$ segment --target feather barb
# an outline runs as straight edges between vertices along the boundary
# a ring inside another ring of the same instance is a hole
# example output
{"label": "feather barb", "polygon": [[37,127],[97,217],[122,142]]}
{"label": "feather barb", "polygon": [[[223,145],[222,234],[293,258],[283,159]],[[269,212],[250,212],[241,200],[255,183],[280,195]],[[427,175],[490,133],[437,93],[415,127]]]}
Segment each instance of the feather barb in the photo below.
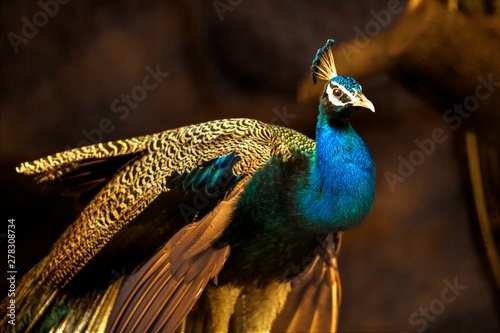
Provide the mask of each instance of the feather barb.
{"label": "feather barb", "polygon": [[333,46],[334,40],[328,39],[324,47],[318,50],[311,67],[313,83],[315,84],[317,79],[327,81],[331,80],[333,77],[337,76],[337,73],[332,48],[333,50]]}

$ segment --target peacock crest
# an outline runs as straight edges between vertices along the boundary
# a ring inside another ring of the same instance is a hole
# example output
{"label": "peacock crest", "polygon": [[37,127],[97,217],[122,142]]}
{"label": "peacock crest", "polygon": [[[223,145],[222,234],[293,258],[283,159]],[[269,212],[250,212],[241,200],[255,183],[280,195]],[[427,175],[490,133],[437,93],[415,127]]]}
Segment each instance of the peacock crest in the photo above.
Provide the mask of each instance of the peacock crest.
{"label": "peacock crest", "polygon": [[337,76],[337,73],[332,49],[333,48],[334,39],[328,39],[325,45],[317,51],[316,55],[311,65],[313,83],[316,83],[317,79],[327,81],[331,80],[333,77]]}

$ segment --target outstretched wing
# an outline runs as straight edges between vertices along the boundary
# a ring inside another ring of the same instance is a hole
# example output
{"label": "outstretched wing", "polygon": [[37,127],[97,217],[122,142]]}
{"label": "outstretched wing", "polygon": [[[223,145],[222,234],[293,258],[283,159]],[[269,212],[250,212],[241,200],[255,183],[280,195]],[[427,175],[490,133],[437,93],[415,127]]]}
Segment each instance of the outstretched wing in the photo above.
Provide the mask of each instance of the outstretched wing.
{"label": "outstretched wing", "polygon": [[[26,291],[24,299],[19,300],[19,316],[30,313],[30,318],[36,321],[56,296],[55,290],[62,290],[92,260],[98,257],[105,247],[129,228],[138,219],[143,219],[149,208],[163,202],[166,194],[183,198],[179,193],[215,190],[219,191],[216,197],[220,197],[243,177],[250,175],[267,162],[271,156],[279,155],[286,160],[290,155],[288,148],[272,128],[256,120],[244,119],[228,119],[188,126],[151,135],[79,148],[60,153],[32,162],[23,163],[17,170],[21,173],[37,176],[39,182],[65,182],[69,185],[91,184],[93,189],[99,188],[98,192],[75,221],[56,242],[48,256],[24,278],[25,284],[34,290]],[[89,167],[104,165],[115,172],[106,172],[94,184]],[[44,305],[33,306],[34,298],[42,286],[48,293],[44,293]],[[229,184],[222,183],[228,167],[231,171]],[[198,219],[199,208],[186,223]],[[120,159],[126,163],[118,168],[115,163]],[[217,267],[224,259],[212,263]],[[183,202],[176,199],[175,203]]]}
{"label": "outstretched wing", "polygon": [[248,119],[228,119],[189,126],[152,135],[121,141],[84,147],[57,154],[33,162],[23,163],[17,171],[27,174],[39,175],[39,181],[57,181],[91,160],[133,154],[138,156],[130,163],[125,165],[108,181],[56,243],[50,254],[51,258],[43,276],[53,285],[63,286],[122,228],[136,217],[161,194],[170,190],[168,183],[171,175],[177,174],[181,175],[201,167],[204,163],[232,153],[241,159],[233,168],[232,172],[237,176],[250,175],[264,164],[272,155],[281,154],[285,158],[289,154],[286,146],[282,145],[272,129],[267,125],[257,121]]}

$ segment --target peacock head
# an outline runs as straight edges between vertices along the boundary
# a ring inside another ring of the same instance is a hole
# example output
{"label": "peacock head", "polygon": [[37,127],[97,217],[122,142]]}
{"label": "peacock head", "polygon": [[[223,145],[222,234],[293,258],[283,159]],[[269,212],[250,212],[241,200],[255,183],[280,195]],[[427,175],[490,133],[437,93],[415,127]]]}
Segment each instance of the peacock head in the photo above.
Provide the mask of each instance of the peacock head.
{"label": "peacock head", "polygon": [[337,75],[334,59],[332,51],[333,40],[329,39],[324,47],[319,49],[312,64],[312,72],[313,84],[318,79],[327,81],[323,90],[320,100],[320,111],[330,119],[347,119],[351,111],[362,108],[368,109],[375,113],[374,105],[365,96],[362,92],[361,86],[356,80],[351,77]]}

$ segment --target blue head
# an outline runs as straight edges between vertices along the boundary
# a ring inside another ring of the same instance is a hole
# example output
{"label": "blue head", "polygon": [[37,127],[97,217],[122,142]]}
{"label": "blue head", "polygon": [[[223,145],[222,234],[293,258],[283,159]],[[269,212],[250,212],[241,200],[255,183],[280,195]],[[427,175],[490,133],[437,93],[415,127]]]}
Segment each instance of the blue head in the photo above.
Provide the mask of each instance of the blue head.
{"label": "blue head", "polygon": [[326,83],[320,100],[320,111],[329,118],[340,119],[347,119],[351,111],[362,108],[368,109],[374,112],[375,110],[373,105],[365,96],[362,92],[362,88],[356,80],[350,77],[342,76],[336,76]]}
{"label": "blue head", "polygon": [[318,79],[327,81],[323,90],[320,101],[320,112],[328,117],[328,119],[339,120],[346,120],[351,111],[361,108],[369,109],[374,112],[375,110],[373,104],[363,95],[361,85],[354,79],[350,77],[342,76],[337,75],[332,49],[334,41],[330,39],[323,48],[319,49],[312,63],[312,72],[313,84]]}

